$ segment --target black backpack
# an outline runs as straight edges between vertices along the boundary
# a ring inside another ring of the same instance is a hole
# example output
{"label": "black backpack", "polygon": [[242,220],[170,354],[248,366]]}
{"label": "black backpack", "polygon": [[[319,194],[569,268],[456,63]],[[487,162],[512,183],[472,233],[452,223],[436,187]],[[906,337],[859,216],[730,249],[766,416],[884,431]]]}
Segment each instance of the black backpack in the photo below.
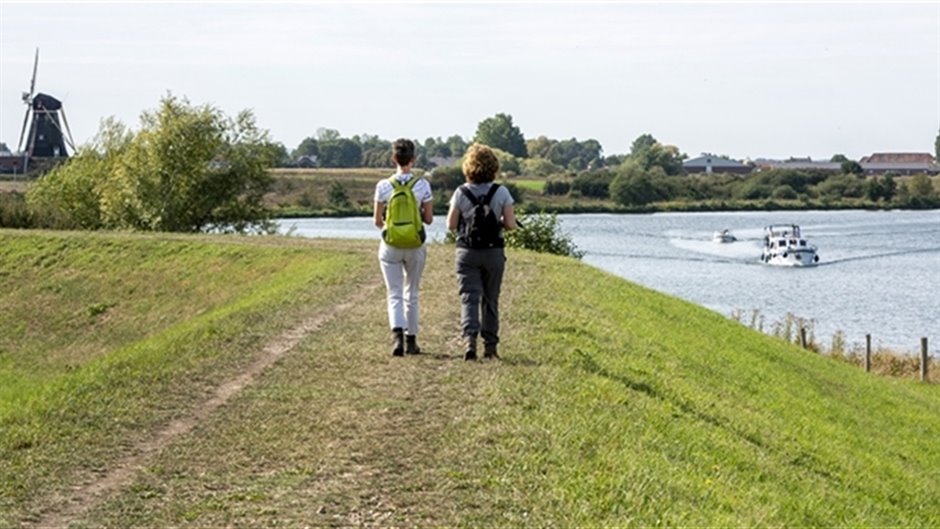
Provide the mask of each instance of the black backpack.
{"label": "black backpack", "polygon": [[458,188],[472,204],[472,212],[468,219],[461,215],[458,233],[457,245],[464,248],[479,249],[500,248],[504,247],[504,241],[501,235],[502,226],[497,214],[490,206],[490,202],[498,189],[499,185],[494,183],[485,196],[477,197],[465,185]]}

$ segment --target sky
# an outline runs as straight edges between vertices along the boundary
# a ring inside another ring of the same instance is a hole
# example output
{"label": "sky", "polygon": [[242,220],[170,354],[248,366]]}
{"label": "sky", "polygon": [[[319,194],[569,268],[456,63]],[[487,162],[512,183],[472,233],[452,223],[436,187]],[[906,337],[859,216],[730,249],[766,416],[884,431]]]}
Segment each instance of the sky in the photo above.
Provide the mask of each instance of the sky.
{"label": "sky", "polygon": [[707,152],[739,159],[805,157],[823,160],[840,153],[854,160],[874,152],[933,152],[940,124],[940,0],[913,2],[390,2],[21,2],[0,0],[0,140],[16,150],[26,108],[20,95],[29,88],[36,48],[40,49],[36,90],[61,99],[76,144],[92,140],[104,118],[112,117],[137,130],[141,113],[155,108],[167,93],[186,98],[195,105],[209,104],[232,116],[245,109],[253,111],[258,125],[290,150],[322,128],[336,129],[345,137],[366,133],[388,139],[460,136],[471,140],[480,121],[499,113],[509,113],[526,138],[598,140],[607,155],[628,153],[633,140],[645,133],[693,158]]}

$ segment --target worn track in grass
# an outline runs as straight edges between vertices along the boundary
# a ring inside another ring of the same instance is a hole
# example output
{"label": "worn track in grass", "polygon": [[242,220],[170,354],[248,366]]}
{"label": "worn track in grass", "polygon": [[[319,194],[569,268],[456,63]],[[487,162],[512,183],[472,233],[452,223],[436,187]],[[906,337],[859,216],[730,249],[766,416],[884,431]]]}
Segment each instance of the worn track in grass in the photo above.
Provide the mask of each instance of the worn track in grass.
{"label": "worn track in grass", "polygon": [[258,356],[242,373],[217,387],[212,397],[198,405],[185,415],[173,421],[157,432],[149,439],[130,450],[131,455],[117,462],[97,479],[73,488],[66,497],[59,500],[48,508],[33,526],[43,528],[66,527],[111,495],[131,484],[141,470],[150,463],[154,456],[178,439],[186,435],[246,387],[253,383],[261,373],[279,360],[310,334],[370,297],[380,285],[374,282],[364,285],[350,297],[324,311],[318,311],[274,338],[263,347]]}

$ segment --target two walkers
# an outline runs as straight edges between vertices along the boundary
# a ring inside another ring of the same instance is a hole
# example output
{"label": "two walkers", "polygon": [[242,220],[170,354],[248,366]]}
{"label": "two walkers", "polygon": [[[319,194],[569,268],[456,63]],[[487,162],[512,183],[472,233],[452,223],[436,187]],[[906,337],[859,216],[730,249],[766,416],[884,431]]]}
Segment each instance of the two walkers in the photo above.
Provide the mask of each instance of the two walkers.
{"label": "two walkers", "polygon": [[[484,145],[475,144],[467,150],[462,168],[467,182],[453,193],[447,218],[448,229],[457,231],[456,269],[461,305],[461,324],[466,360],[476,360],[478,336],[483,338],[484,358],[498,358],[497,345],[499,341],[499,316],[498,303],[505,261],[502,229],[516,229],[512,197],[506,188],[493,182],[499,168],[499,162],[492,150]],[[375,194],[374,223],[382,232],[379,259],[387,289],[388,315],[393,337],[392,355],[414,354],[420,352],[417,342],[420,280],[427,257],[423,225],[433,222],[432,193],[428,181],[410,174],[415,157],[414,143],[406,139],[398,139],[393,146],[393,158],[398,169],[391,178],[377,182]]]}

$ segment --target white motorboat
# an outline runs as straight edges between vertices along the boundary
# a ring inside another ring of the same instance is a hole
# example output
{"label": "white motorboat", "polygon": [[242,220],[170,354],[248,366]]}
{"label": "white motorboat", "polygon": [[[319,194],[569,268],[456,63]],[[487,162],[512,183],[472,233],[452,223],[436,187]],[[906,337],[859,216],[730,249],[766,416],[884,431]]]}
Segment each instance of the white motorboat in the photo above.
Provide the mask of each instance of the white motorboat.
{"label": "white motorboat", "polygon": [[720,243],[729,243],[734,242],[738,239],[727,229],[723,229],[725,230],[715,232],[712,238],[713,242]]}
{"label": "white motorboat", "polygon": [[798,267],[813,266],[817,264],[819,260],[816,247],[810,244],[802,235],[799,225],[788,224],[790,225],[773,225],[765,227],[764,246],[761,261],[769,265]]}

